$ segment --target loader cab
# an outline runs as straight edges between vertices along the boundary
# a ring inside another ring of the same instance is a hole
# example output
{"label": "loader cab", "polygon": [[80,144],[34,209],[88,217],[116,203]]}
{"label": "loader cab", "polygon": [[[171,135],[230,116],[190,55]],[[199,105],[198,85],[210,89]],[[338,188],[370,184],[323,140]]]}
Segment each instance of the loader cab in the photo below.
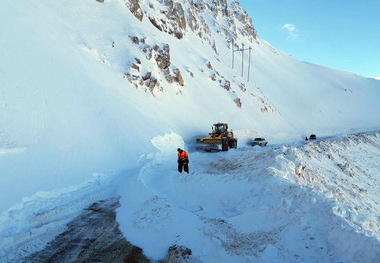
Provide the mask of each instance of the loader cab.
{"label": "loader cab", "polygon": [[214,124],[213,130],[214,130],[216,136],[218,136],[222,134],[227,134],[228,132],[228,126],[227,124],[219,123],[218,124]]}

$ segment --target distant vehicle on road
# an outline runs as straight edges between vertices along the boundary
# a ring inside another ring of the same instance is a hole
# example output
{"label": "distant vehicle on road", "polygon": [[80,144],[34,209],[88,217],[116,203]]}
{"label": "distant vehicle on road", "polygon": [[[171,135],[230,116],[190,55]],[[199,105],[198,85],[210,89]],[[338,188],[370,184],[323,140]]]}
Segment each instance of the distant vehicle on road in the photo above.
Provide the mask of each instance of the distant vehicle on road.
{"label": "distant vehicle on road", "polygon": [[317,136],[315,134],[311,134],[309,138],[311,140],[316,140],[317,138]]}
{"label": "distant vehicle on road", "polygon": [[258,145],[261,146],[267,146],[268,143],[269,142],[264,139],[266,138],[256,138],[252,141],[251,145],[254,146]]}

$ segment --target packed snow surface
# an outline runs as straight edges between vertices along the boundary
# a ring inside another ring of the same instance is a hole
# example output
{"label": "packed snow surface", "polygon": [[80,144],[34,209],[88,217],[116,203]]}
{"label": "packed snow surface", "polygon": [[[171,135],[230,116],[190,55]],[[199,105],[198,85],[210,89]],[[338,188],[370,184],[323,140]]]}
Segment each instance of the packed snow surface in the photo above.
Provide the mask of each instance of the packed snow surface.
{"label": "packed snow surface", "polygon": [[333,139],[277,146],[248,148],[226,152],[212,153],[194,152],[190,154],[190,174],[179,174],[176,170],[176,163],[173,157],[166,160],[158,153],[147,158],[143,167],[137,176],[131,176],[120,189],[122,206],[118,214],[118,220],[128,240],[143,248],[145,254],[156,260],[164,258],[168,247],[174,244],[183,245],[192,249],[194,258],[206,262],[378,262],[380,258],[380,200],[378,195],[380,163],[373,160],[380,158],[380,133],[372,133],[346,136]]}
{"label": "packed snow surface", "polygon": [[[144,248],[150,257],[159,258],[168,244],[175,241],[191,244],[196,254],[209,259],[198,240],[203,240],[205,248],[215,248],[216,258],[236,260],[242,252],[244,261],[255,258],[287,260],[285,249],[294,258],[321,256],[321,250],[332,247],[332,240],[342,239],[363,241],[363,246],[338,247],[331,258],[344,258],[338,249],[348,249],[346,256],[362,256],[356,248],[360,247],[366,257],[376,259],[376,249],[368,250],[369,245],[376,246],[378,238],[378,209],[371,188],[362,186],[360,182],[379,174],[377,155],[370,159],[371,150],[359,151],[356,144],[349,147],[369,163],[360,169],[368,175],[354,183],[362,190],[359,201],[368,197],[364,212],[349,210],[356,204],[353,199],[343,199],[348,193],[321,186],[342,188],[334,178],[335,172],[356,173],[354,164],[339,159],[339,167],[329,168],[330,176],[324,177],[326,182],[317,187],[309,187],[308,179],[297,181],[290,164],[279,152],[302,155],[309,165],[294,168],[304,176],[326,169],[325,163],[308,156],[305,151],[279,148],[269,152],[248,150],[208,155],[193,153],[191,158],[193,177],[179,177],[175,172],[175,149],[179,147],[190,149],[197,136],[207,136],[213,123],[227,121],[239,139],[239,148],[245,148],[254,137],[265,137],[273,143],[292,143],[314,132],[320,137],[377,129],[380,125],[379,105],[380,81],[295,60],[259,38],[253,40],[238,32],[234,43],[252,48],[251,81],[247,82],[247,72],[241,77],[240,67],[231,68],[231,40],[221,33],[229,31],[227,18],[207,10],[200,14],[214,46],[187,28],[182,40],[158,30],[145,15],[141,22],[130,12],[123,0],[111,0],[101,3],[94,0],[74,1],[43,0],[35,2],[4,0],[0,9],[0,194],[1,256],[12,257],[12,248],[23,249],[23,241],[30,232],[32,239],[44,231],[33,234],[36,227],[54,227],[55,216],[48,216],[39,226],[37,210],[46,215],[57,207],[65,208],[71,204],[79,210],[94,201],[87,194],[99,191],[95,182],[92,187],[82,187],[101,175],[117,185],[116,174],[125,178],[119,215],[121,226],[127,236]],[[167,82],[154,57],[149,57],[144,50],[155,47],[161,50],[167,44],[170,48],[171,71],[180,70],[185,86]],[[308,234],[320,243],[320,248],[294,256],[291,252],[299,250],[306,232],[296,227],[302,225],[316,231]],[[153,240],[164,240],[154,243],[138,235],[138,231],[145,223],[136,212],[142,209],[141,216],[148,222],[153,218],[140,205],[159,210],[152,226],[155,230],[146,230]],[[149,71],[160,84],[150,91],[146,84],[136,86],[126,78],[128,73],[146,75]],[[159,18],[164,4],[159,1],[140,1],[141,8]],[[254,249],[234,247],[232,240],[239,239],[243,236],[243,247],[251,240],[261,240]],[[341,205],[338,209],[327,194],[314,194],[318,189],[340,196]],[[314,201],[318,210],[327,212],[319,221],[310,223],[316,214],[310,207]],[[56,220],[62,222],[77,213],[63,209]],[[299,222],[292,233],[286,226],[286,215]],[[266,163],[254,174],[252,155]],[[275,246],[276,240],[293,239],[290,247]],[[344,231],[338,227],[340,220],[360,232]],[[248,221],[258,217],[254,237]],[[257,211],[258,193],[272,197],[258,201],[263,204]],[[269,217],[274,207],[279,209],[278,220]],[[304,198],[304,202],[289,200],[289,195]],[[189,11],[190,2],[185,0],[179,2]],[[260,174],[265,178],[258,184],[252,183]],[[178,231],[188,225],[192,226],[178,237]],[[138,70],[130,68],[137,61],[141,62]],[[299,213],[305,217],[290,215],[286,210]],[[236,65],[241,64],[241,57],[235,56]],[[37,249],[51,237],[45,236]],[[304,160],[295,155],[291,162]],[[229,0],[227,2],[232,11],[235,5]],[[241,158],[242,168],[234,167]],[[161,208],[168,203],[169,211]],[[327,227],[331,222],[335,222],[332,229]],[[132,43],[136,36],[140,44]],[[323,259],[330,258],[326,250]],[[33,248],[25,248],[27,254]],[[220,164],[225,159],[226,167]],[[168,222],[174,222],[170,229]]]}

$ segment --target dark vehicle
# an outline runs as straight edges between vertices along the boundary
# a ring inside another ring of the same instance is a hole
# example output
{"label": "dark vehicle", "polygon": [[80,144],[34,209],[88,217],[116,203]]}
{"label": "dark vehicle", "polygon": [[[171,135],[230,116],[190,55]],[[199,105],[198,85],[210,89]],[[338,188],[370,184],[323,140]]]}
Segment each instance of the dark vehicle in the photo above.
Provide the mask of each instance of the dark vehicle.
{"label": "dark vehicle", "polygon": [[315,134],[311,134],[309,138],[311,140],[316,140],[317,138],[317,136]]}
{"label": "dark vehicle", "polygon": [[253,146],[257,145],[262,146],[267,146],[268,142],[264,139],[266,138],[256,138],[252,141],[251,145]]}

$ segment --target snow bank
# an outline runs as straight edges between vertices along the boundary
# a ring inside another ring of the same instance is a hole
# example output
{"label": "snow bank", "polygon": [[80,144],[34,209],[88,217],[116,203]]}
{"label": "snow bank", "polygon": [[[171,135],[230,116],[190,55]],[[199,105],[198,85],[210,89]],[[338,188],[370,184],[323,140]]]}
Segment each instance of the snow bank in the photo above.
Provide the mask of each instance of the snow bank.
{"label": "snow bank", "polygon": [[18,262],[23,258],[36,251],[43,249],[47,243],[57,235],[64,231],[68,222],[72,219],[80,214],[84,208],[97,201],[109,198],[115,196],[116,187],[114,180],[109,176],[98,174],[94,174],[92,178],[81,185],[68,187],[56,190],[52,192],[38,192],[28,198],[24,198],[21,203],[10,208],[7,213],[3,213],[0,217],[0,262]]}
{"label": "snow bank", "polygon": [[[376,190],[378,187],[374,176],[380,168],[369,163],[373,156],[379,154],[380,145],[379,134],[372,135],[344,137],[336,141],[323,140],[318,142],[279,147],[255,148],[216,153],[202,153],[196,152],[190,154],[190,175],[179,174],[176,170],[175,154],[165,160],[150,159],[135,177],[130,177],[121,188],[121,206],[116,217],[127,239],[141,247],[148,256],[155,260],[163,259],[169,246],[174,244],[183,245],[192,249],[194,257],[204,262],[280,262],[297,262],[301,260],[307,262],[377,262],[380,258],[380,244],[379,219],[373,216],[378,210]],[[337,163],[344,160],[354,166],[355,174],[351,179],[344,171],[337,169]],[[360,156],[360,163],[352,159],[359,152],[363,152]],[[350,191],[363,191],[360,198]],[[360,141],[358,150],[348,145],[355,145]],[[333,161],[328,157],[333,154]],[[362,150],[370,150],[371,154]]]}

